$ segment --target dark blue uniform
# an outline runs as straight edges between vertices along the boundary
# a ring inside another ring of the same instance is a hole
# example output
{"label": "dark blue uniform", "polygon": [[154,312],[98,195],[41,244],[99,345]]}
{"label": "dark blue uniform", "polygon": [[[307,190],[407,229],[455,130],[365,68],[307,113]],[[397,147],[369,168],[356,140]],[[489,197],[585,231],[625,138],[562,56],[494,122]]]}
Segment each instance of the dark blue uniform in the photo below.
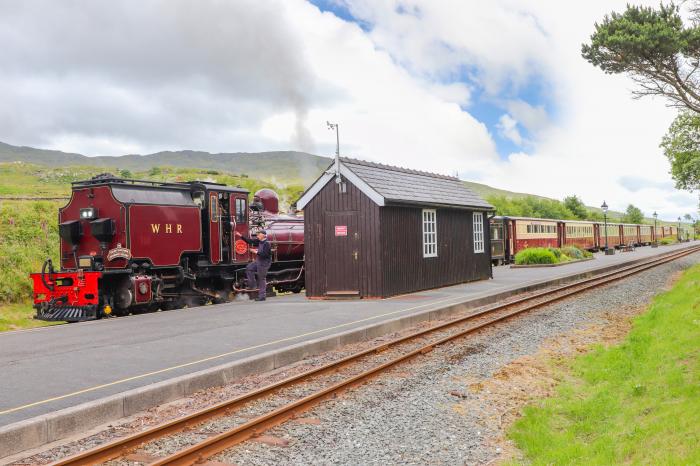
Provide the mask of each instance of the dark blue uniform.
{"label": "dark blue uniform", "polygon": [[266,275],[271,265],[272,255],[271,245],[267,239],[262,240],[246,238],[242,236],[241,238],[250,245],[257,248],[258,252],[255,261],[246,266],[247,288],[254,289],[257,284],[258,292],[258,299],[265,299],[266,295]]}

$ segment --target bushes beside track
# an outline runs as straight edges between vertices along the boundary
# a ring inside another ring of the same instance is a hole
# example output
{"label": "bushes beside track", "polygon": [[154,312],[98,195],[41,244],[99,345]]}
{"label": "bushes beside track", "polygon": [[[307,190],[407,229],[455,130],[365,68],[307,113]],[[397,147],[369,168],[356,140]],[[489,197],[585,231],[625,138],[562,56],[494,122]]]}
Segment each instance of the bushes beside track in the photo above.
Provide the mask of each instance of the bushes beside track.
{"label": "bushes beside track", "polygon": [[573,246],[569,246],[562,248],[546,248],[542,247],[532,248],[527,248],[517,253],[515,257],[515,265],[521,265],[548,264],[555,264],[575,260],[579,260],[592,257],[591,253]]}

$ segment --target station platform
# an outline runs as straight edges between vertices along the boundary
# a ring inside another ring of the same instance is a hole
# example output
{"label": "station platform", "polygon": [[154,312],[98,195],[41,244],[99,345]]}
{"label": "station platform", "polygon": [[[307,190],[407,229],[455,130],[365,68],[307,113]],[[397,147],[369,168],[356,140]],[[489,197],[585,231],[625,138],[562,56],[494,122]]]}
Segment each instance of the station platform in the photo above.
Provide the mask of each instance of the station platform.
{"label": "station platform", "polygon": [[357,300],[341,301],[307,300],[303,294],[279,296],[262,303],[245,301],[96,321],[0,333],[0,428],[12,424],[121,394],[131,390],[162,384],[169,380],[288,347],[407,316],[420,315],[459,303],[470,302],[507,291],[544,285],[578,275],[642,260],[684,248],[696,246],[698,242],[656,248],[641,247],[633,251],[608,256],[598,253],[593,260],[558,267],[513,269],[507,266],[493,267],[493,279],[425,291],[383,300]]}

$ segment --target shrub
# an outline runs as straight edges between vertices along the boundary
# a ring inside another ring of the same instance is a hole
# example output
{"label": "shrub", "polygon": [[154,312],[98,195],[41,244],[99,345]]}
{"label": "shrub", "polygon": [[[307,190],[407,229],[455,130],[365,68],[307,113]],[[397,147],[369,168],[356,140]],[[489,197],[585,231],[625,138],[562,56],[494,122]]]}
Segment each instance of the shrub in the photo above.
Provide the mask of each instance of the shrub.
{"label": "shrub", "polygon": [[558,260],[560,260],[562,253],[561,249],[550,247],[549,248],[546,248],[553,253],[557,259]]}
{"label": "shrub", "polygon": [[574,260],[579,260],[592,257],[594,255],[590,252],[582,249],[576,246],[567,246],[562,248],[562,252]]}
{"label": "shrub", "polygon": [[583,259],[584,257],[583,251],[578,248],[574,246],[567,246],[563,248],[562,247],[562,252],[574,260]]}
{"label": "shrub", "polygon": [[677,242],[677,238],[673,237],[664,237],[659,240],[659,243],[662,245],[668,245],[673,244]]}
{"label": "shrub", "polygon": [[538,264],[554,264],[559,262],[559,260],[551,248],[527,248],[517,253],[515,257],[515,262],[517,265]]}

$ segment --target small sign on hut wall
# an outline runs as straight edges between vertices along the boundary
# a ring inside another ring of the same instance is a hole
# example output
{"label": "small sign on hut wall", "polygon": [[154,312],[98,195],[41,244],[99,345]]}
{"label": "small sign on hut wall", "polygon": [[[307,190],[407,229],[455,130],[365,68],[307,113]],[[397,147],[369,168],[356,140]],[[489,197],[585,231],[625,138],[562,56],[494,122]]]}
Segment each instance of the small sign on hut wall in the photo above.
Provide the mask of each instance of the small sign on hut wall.
{"label": "small sign on hut wall", "polygon": [[336,225],[335,228],[335,235],[336,237],[343,236],[347,236],[348,231],[347,229],[347,225]]}

